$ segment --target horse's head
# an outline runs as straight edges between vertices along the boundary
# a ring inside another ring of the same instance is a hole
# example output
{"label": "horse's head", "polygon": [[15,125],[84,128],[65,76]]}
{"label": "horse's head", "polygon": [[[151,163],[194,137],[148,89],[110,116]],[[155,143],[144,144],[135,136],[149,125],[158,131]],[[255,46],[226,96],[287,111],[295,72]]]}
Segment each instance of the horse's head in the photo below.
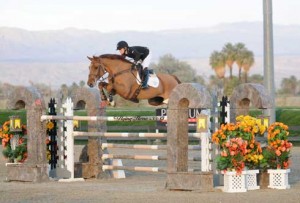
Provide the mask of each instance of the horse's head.
{"label": "horse's head", "polygon": [[91,59],[91,57],[87,57],[91,62],[89,66],[89,72],[87,84],[90,87],[94,87],[98,79],[105,74],[105,70],[101,64],[100,58],[98,57],[93,56]]}

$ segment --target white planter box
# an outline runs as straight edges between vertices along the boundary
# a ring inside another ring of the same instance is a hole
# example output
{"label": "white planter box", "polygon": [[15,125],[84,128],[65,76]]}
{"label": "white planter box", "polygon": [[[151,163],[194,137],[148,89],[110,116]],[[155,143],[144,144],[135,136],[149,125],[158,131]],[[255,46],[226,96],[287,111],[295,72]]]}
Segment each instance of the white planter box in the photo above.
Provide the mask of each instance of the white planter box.
{"label": "white planter box", "polygon": [[257,175],[259,172],[259,170],[248,170],[244,171],[246,172],[246,189],[249,190],[253,190],[260,189],[260,186],[258,186],[257,181]]}
{"label": "white planter box", "polygon": [[223,192],[233,193],[238,192],[245,192],[247,191],[246,186],[246,172],[244,171],[239,175],[236,174],[236,172],[226,171],[226,172],[222,174],[224,174],[224,185]]}
{"label": "white planter box", "polygon": [[290,187],[289,183],[288,182],[288,173],[290,173],[290,169],[270,169],[268,170],[269,176],[269,186],[267,187],[274,189],[289,189]]}

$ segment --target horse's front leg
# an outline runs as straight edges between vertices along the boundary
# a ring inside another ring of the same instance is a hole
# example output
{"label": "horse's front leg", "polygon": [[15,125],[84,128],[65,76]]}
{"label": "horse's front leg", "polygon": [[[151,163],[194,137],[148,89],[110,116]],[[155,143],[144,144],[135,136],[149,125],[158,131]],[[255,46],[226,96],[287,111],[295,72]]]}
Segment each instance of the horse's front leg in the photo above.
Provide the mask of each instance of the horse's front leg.
{"label": "horse's front leg", "polygon": [[107,85],[107,83],[102,82],[101,81],[98,85],[99,90],[101,99],[101,107],[105,107],[105,106],[109,105],[109,102],[107,97],[104,91],[104,89]]}
{"label": "horse's front leg", "polygon": [[100,92],[100,96],[102,101],[107,100],[107,97],[103,89],[107,86],[106,83],[99,83],[98,86]]}
{"label": "horse's front leg", "polygon": [[[111,90],[112,88],[110,87],[112,86],[107,83],[101,82],[98,85],[98,87],[100,91],[101,100],[106,102],[104,103],[107,105],[115,106],[115,101],[114,103]],[[105,88],[109,94],[107,98],[107,96],[104,91]]]}

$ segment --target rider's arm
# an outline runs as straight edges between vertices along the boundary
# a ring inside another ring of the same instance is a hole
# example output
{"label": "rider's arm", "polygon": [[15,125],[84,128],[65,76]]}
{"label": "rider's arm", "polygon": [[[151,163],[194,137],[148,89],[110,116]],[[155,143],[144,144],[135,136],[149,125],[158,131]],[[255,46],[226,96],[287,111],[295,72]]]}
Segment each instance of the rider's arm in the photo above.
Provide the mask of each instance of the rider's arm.
{"label": "rider's arm", "polygon": [[135,62],[139,61],[141,59],[142,53],[141,53],[138,51],[136,51],[138,50],[133,47],[131,47],[130,52],[131,55],[134,56],[133,58]]}
{"label": "rider's arm", "polygon": [[135,57],[134,59],[136,62],[140,60],[141,59],[141,55],[143,55],[139,52],[137,51],[133,51],[136,53],[134,53]]}

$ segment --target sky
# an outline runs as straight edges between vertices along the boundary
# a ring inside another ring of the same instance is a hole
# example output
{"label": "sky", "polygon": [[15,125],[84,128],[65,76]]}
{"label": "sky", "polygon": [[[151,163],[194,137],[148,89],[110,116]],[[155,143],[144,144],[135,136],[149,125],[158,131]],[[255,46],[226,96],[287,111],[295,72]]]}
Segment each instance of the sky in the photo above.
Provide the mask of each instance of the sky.
{"label": "sky", "polygon": [[[180,0],[150,0],[146,1],[140,0],[50,0],[0,0],[0,27],[15,27],[33,31],[40,30],[53,30],[69,28],[74,28],[94,30],[102,32],[133,31],[153,31],[188,28],[209,27],[223,23],[231,23],[245,21],[263,21],[263,0]],[[300,0],[273,0],[273,23],[278,24],[287,25],[296,24],[300,25]]]}

